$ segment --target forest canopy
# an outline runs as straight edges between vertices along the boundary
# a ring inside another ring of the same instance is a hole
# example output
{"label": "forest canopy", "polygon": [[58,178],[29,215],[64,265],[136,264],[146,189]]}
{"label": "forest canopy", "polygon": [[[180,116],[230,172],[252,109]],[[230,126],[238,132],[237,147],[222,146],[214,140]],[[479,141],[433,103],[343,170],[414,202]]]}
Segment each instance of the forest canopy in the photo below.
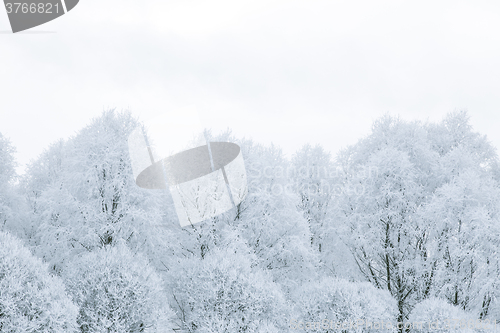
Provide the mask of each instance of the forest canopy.
{"label": "forest canopy", "polygon": [[[388,115],[377,119],[365,138],[333,155],[319,146],[305,145],[288,159],[279,147],[262,145],[247,139],[234,137],[230,131],[208,135],[210,141],[234,142],[240,146],[247,172],[248,194],[244,201],[226,213],[189,227],[180,227],[169,190],[145,190],[135,185],[127,142],[128,135],[141,123],[128,112],[109,111],[94,119],[72,137],[55,142],[29,164],[24,175],[15,174],[14,146],[0,133],[0,332],[288,332],[302,329],[314,332],[335,332],[334,322],[364,323],[346,327],[343,331],[370,332],[377,330],[365,323],[381,321],[392,324],[392,331],[431,331],[427,322],[462,319],[476,323],[466,328],[477,332],[500,321],[500,172],[497,153],[485,136],[473,131],[467,112],[451,112],[439,123],[408,121]],[[415,321],[424,322],[423,328],[403,325]]]}

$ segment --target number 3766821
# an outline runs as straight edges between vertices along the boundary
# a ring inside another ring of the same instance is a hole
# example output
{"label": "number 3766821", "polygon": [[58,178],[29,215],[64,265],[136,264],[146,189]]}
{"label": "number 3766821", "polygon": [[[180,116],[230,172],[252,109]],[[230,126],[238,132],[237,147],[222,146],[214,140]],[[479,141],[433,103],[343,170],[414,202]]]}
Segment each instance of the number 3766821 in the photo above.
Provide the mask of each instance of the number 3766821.
{"label": "number 3766821", "polygon": [[45,13],[50,14],[55,13],[59,13],[59,4],[45,3],[5,3],[6,8],[8,14],[13,13],[23,13],[25,14],[30,13],[34,14],[35,13]]}

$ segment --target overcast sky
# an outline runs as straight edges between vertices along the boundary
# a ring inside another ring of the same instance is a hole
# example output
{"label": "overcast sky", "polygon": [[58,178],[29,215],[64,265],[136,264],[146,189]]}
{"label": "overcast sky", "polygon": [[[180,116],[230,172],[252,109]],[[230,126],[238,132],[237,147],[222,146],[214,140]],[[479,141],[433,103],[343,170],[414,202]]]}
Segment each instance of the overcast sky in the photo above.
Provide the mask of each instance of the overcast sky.
{"label": "overcast sky", "polygon": [[372,122],[386,112],[404,119],[441,120],[449,111],[467,109],[475,130],[487,135],[495,146],[500,147],[500,2],[460,1],[275,1],[111,0],[81,0],[77,7],[58,19],[23,33],[11,34],[6,11],[0,8],[0,130],[16,147],[20,173],[29,160],[36,157],[52,142],[72,135],[107,108],[129,109],[144,121],[165,111],[196,104],[205,125],[216,131],[230,127],[237,136],[252,137],[255,141],[280,145],[288,155],[305,143],[319,143],[333,153],[369,133]]}

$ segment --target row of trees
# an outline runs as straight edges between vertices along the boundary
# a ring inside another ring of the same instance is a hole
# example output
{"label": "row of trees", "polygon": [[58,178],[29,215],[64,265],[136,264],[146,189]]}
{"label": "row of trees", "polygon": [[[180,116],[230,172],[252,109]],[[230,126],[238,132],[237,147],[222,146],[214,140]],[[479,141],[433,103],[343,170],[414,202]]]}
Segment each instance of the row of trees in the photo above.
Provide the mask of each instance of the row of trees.
{"label": "row of trees", "polygon": [[[169,191],[140,189],[134,182],[127,145],[128,136],[140,123],[127,112],[108,111],[72,137],[55,143],[29,165],[24,176],[15,176],[14,148],[0,135],[0,331],[12,332],[262,332],[286,332],[301,327],[319,332],[333,332],[337,329],[318,325],[327,321],[401,322],[430,319],[450,309],[468,318],[499,321],[500,309],[498,300],[500,268],[498,253],[500,242],[498,167],[495,149],[481,136],[471,130],[466,112],[452,113],[438,124],[405,121],[387,116],[376,121],[370,134],[333,158],[320,147],[304,146],[288,161],[279,148],[233,137],[229,131],[216,136],[207,133],[212,141],[228,141],[240,144],[247,169],[249,196],[235,209],[203,223],[186,228],[180,228]],[[362,326],[345,330],[375,331],[374,327]],[[438,311],[425,311],[427,304]],[[394,324],[394,330],[405,330]]]}

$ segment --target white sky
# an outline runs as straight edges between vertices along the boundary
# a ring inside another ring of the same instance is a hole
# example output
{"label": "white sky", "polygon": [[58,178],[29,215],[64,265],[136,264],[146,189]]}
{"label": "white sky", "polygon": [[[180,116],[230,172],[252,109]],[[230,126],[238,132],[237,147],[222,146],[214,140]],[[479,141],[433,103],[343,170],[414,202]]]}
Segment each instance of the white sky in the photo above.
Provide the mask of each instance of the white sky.
{"label": "white sky", "polygon": [[496,147],[500,146],[500,26],[500,2],[462,1],[292,1],[254,0],[250,1],[138,0],[82,0],[72,11],[58,19],[20,34],[11,34],[6,12],[0,8],[0,132],[10,138],[18,151],[19,173],[30,159],[35,158],[52,142],[72,135],[106,108],[129,109],[145,121],[162,112],[195,104],[202,115],[202,122],[216,130],[232,128],[235,135],[251,137],[259,142],[279,144],[288,155],[306,142],[319,143],[334,153],[369,133],[372,121],[385,113],[399,115],[404,119],[440,120],[446,113],[458,109],[468,109],[475,130],[487,135]]}

